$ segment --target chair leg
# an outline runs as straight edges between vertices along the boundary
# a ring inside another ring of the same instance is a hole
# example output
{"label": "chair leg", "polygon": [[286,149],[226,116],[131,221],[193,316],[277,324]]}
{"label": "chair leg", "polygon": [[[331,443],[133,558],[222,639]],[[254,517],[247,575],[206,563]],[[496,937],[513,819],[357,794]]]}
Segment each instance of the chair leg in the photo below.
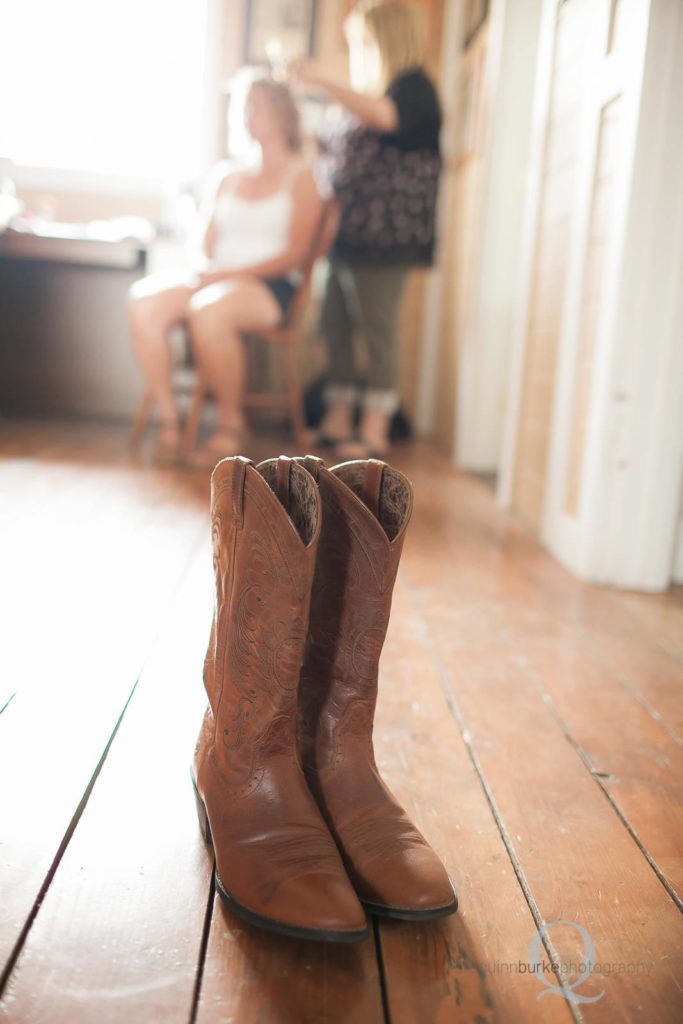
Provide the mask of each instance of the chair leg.
{"label": "chair leg", "polygon": [[297,445],[303,450],[306,445],[306,430],[301,389],[298,371],[294,358],[293,343],[284,341],[281,345],[281,363],[288,405],[291,418],[294,436]]}
{"label": "chair leg", "polygon": [[181,446],[183,456],[187,456],[195,446],[199,429],[204,401],[206,396],[206,388],[204,383],[198,375],[192,391],[190,406]]}
{"label": "chair leg", "polygon": [[154,397],[151,390],[147,389],[144,394],[142,400],[135,417],[130,439],[130,448],[133,453],[137,453],[149,423],[150,416],[154,405]]}

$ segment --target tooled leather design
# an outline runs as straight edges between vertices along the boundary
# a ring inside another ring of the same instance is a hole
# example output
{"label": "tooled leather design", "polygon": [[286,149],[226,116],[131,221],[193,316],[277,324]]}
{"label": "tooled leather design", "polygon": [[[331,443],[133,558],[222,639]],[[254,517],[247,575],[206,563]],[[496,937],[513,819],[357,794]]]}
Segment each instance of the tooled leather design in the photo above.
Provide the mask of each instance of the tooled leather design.
{"label": "tooled leather design", "polygon": [[225,543],[226,531],[232,542],[233,535],[220,511],[216,508],[218,495],[227,489],[225,481],[218,481],[214,493],[214,499],[211,520],[211,534],[213,573],[215,589],[214,602],[214,612],[212,620],[209,642],[204,662],[204,682],[211,707],[215,715],[220,699],[220,694],[216,677],[216,666],[224,662],[226,628],[219,629],[218,617],[221,613],[226,614],[226,589],[229,589],[229,582],[226,578],[229,571],[228,550],[233,545]]}
{"label": "tooled leather design", "polygon": [[[265,761],[270,753],[287,752],[296,760],[295,717],[296,693],[306,637],[305,604],[292,590],[295,578],[305,572],[304,567],[292,567],[279,542],[273,546],[276,525],[262,514],[258,519],[268,532],[268,537],[253,523],[237,533],[237,548],[233,556],[222,549],[234,535],[231,529],[226,530],[218,511],[214,517],[216,592],[218,614],[215,649],[215,666],[220,685],[216,755],[217,766],[234,795],[245,795],[256,790],[263,778]],[[230,580],[233,559],[237,564],[235,582]]]}
{"label": "tooled leather design", "polygon": [[[390,810],[391,830],[388,830],[387,804],[380,809],[375,804],[370,804],[354,816],[343,822],[342,830],[345,849],[350,855],[357,851],[362,851],[363,864],[367,867],[375,860],[386,860],[387,856],[411,848],[424,846],[425,840],[400,807],[396,806]],[[391,836],[391,846],[388,850],[387,835]]]}
{"label": "tooled leather design", "polygon": [[[280,579],[264,538],[258,531],[252,529],[247,540],[250,557],[244,574],[245,578],[241,592],[234,602],[232,616],[232,628],[229,659],[231,671],[238,687],[242,687],[244,679],[256,675],[269,694],[276,700],[276,685],[287,692],[296,688],[305,640],[305,625],[302,617],[293,604],[289,609],[292,614],[286,618],[270,618],[273,598],[283,595]],[[248,694],[251,699],[255,689],[249,688]]]}
{"label": "tooled leather design", "polygon": [[247,480],[246,494],[249,504],[259,510],[261,517],[268,527],[269,532],[279,554],[286,573],[298,600],[303,601],[309,593],[311,568],[306,552],[302,552],[300,557],[290,557],[289,550],[292,543],[298,546],[300,542],[296,536],[287,514],[281,507],[277,498],[271,492],[272,506],[267,505],[263,495]]}
{"label": "tooled leather design", "polygon": [[327,829],[323,827],[317,828],[308,822],[301,825],[294,823],[289,824],[288,828],[268,835],[268,864],[271,869],[268,879],[264,879],[264,887],[275,886],[279,878],[286,877],[289,884],[297,878],[311,874],[326,874],[338,875],[339,865],[337,851]]}
{"label": "tooled leather design", "polygon": [[314,580],[308,645],[300,685],[300,743],[306,771],[330,772],[342,764],[348,745],[344,738],[354,737],[356,751],[360,742],[370,759],[374,761],[371,740],[376,700],[378,667],[389,618],[391,594],[400,558],[401,541],[390,546],[379,537],[373,523],[363,522],[363,517],[371,516],[350,499],[341,511],[336,496],[326,496],[323,484],[324,523],[319,552],[319,563],[323,568]]}
{"label": "tooled leather design", "polygon": [[344,519],[347,529],[355,540],[355,545],[349,542],[354,554],[362,555],[374,578],[380,596],[392,590],[399,560],[395,555],[395,549],[400,549],[401,543],[390,548],[381,528],[376,528],[374,517],[365,507],[355,501],[346,501],[343,514],[340,510],[337,500],[323,497],[324,514]]}
{"label": "tooled leather design", "polygon": [[207,706],[203,717],[201,726],[195,746],[194,755],[195,776],[198,776],[200,765],[211,746],[213,739],[215,728],[213,713],[210,706]]}
{"label": "tooled leather design", "polygon": [[[268,505],[259,489],[251,480],[247,479],[244,485],[246,502],[257,509],[269,526],[269,531],[277,547],[288,575],[298,598],[303,600],[306,595],[310,584],[309,568],[304,559],[289,559],[286,555],[287,549],[293,538],[291,532],[293,528],[286,523],[279,506],[275,517],[273,508]],[[213,486],[213,495],[214,509],[218,504],[219,498],[226,491],[231,492],[232,484],[230,478],[220,478]],[[212,535],[220,536],[220,532],[224,524],[220,512],[214,512],[212,519]],[[301,481],[297,480],[296,494],[301,493]],[[273,495],[273,505],[279,505],[278,499]],[[217,528],[214,532],[213,523],[217,521]],[[214,542],[214,554],[217,548]]]}

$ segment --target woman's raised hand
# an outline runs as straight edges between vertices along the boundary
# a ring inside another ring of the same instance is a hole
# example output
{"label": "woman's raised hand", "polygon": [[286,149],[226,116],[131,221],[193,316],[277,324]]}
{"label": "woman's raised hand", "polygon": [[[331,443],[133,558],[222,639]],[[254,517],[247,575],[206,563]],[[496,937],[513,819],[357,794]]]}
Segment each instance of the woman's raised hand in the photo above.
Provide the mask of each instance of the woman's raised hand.
{"label": "woman's raised hand", "polygon": [[284,71],[286,80],[293,85],[301,84],[305,85],[322,86],[325,82],[325,77],[320,68],[319,63],[307,57],[300,57],[289,60],[284,63]]}

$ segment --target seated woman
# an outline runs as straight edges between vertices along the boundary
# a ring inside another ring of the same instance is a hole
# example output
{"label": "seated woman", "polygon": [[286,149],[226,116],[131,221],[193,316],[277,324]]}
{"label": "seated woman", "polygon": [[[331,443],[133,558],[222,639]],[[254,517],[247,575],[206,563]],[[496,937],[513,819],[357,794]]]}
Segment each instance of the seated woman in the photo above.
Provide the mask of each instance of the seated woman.
{"label": "seated woman", "polygon": [[256,166],[233,172],[225,162],[215,167],[203,206],[202,267],[194,271],[152,274],[136,283],[131,290],[130,319],[133,341],[138,360],[158,405],[161,421],[158,442],[158,455],[167,461],[177,457],[180,439],[179,415],[171,385],[171,355],[167,339],[171,327],[186,322],[200,373],[218,402],[217,430],[196,456],[196,462],[210,466],[223,457],[240,451],[244,426],[242,403],[246,370],[242,333],[276,327],[286,311],[296,289],[298,274],[312,243],[323,205],[312,174],[300,157],[301,143],[298,112],[288,87],[265,76],[251,80],[244,99],[244,127],[261,154]]}

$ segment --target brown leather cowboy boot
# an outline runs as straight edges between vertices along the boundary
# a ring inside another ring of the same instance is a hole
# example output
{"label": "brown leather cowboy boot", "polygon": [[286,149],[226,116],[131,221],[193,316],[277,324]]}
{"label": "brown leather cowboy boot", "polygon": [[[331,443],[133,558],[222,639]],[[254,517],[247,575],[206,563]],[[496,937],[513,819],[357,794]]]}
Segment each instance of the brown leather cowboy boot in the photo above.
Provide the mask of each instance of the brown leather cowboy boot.
{"label": "brown leather cowboy boot", "polygon": [[301,461],[317,479],[324,512],[312,596],[308,643],[299,690],[299,732],[306,778],[342,853],[349,876],[365,908],[374,914],[413,920],[441,917],[457,910],[457,898],[444,866],[383,782],[375,762],[372,739],[379,661],[389,619],[392,592],[412,505],[412,487],[404,475],[376,460],[346,462],[328,471],[320,461],[309,456]]}
{"label": "brown leather cowboy boot", "polygon": [[232,911],[250,922],[292,936],[334,941],[354,941],[367,936],[366,916],[351,886],[338,851],[305,781],[297,745],[297,693],[308,624],[310,593],[320,528],[320,505],[316,485],[306,471],[284,456],[255,466],[241,456],[220,461],[212,474],[211,505],[216,601],[204,676],[209,702],[195,752],[194,777],[198,811],[205,839],[214,844],[217,888]]}

